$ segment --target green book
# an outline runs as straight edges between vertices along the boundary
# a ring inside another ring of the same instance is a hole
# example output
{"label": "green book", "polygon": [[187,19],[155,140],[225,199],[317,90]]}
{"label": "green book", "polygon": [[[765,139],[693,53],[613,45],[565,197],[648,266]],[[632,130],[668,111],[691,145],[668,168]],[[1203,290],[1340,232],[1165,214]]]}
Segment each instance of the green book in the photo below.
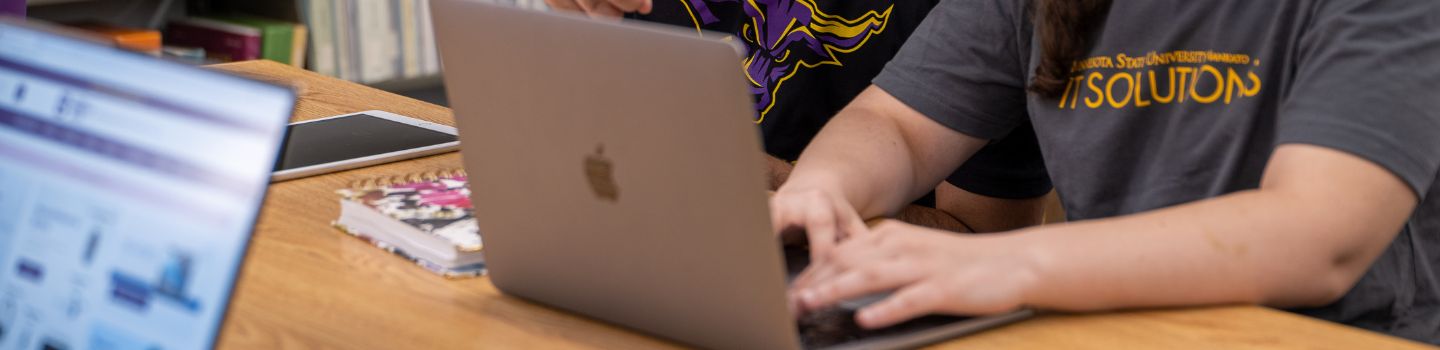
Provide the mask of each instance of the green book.
{"label": "green book", "polygon": [[291,65],[295,65],[293,51],[297,24],[283,21],[251,16],[237,15],[217,17],[212,19],[255,28],[261,31],[261,47],[260,58]]}

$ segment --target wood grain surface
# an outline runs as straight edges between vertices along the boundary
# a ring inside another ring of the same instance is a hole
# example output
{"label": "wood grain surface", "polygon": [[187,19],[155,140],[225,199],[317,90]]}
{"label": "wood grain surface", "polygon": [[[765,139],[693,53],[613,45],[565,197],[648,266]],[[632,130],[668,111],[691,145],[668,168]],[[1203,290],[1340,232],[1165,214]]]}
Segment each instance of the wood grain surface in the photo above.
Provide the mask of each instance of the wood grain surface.
{"label": "wood grain surface", "polygon": [[[673,343],[502,295],[484,278],[447,280],[330,227],[339,212],[336,190],[355,180],[461,166],[458,152],[279,183],[270,188],[219,342],[220,349],[513,349],[554,348],[641,349],[682,347]],[[1048,315],[935,346],[944,349],[998,348],[1021,349],[1365,349],[1430,347],[1384,335],[1255,306],[1224,307],[1070,315]],[[268,61],[254,61],[213,66],[219,70],[295,88],[301,96],[293,118],[297,121],[373,109],[383,110],[453,126],[449,109]]]}

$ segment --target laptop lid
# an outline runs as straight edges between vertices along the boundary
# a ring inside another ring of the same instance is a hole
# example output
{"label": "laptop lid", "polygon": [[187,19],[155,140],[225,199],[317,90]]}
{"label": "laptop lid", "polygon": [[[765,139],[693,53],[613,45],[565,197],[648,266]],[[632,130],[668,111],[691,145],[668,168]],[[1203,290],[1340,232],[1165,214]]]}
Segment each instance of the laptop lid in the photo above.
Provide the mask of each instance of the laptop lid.
{"label": "laptop lid", "polygon": [[798,347],[795,326],[786,307],[783,262],[778,242],[770,231],[762,153],[737,52],[728,43],[696,38],[695,33],[591,21],[575,16],[536,12],[474,2],[432,1],[447,88],[455,110],[477,219],[486,241],[486,257],[493,284],[506,293],[702,347],[776,349]]}
{"label": "laptop lid", "polygon": [[295,100],[288,89],[168,62],[96,44],[36,26],[0,21],[0,349],[202,349],[214,346],[268,181],[279,143]]}

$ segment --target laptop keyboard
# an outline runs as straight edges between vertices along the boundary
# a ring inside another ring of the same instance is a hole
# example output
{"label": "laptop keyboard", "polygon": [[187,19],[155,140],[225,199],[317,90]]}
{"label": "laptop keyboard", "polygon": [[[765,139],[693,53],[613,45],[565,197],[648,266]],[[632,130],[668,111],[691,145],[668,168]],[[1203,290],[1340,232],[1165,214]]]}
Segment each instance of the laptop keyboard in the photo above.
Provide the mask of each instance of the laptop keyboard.
{"label": "laptop keyboard", "polygon": [[962,317],[931,315],[915,319],[889,327],[871,330],[865,329],[854,321],[854,311],[841,308],[831,308],[821,311],[813,312],[802,317],[797,321],[799,328],[801,341],[805,348],[822,348],[875,337],[900,334],[952,323],[966,319]]}

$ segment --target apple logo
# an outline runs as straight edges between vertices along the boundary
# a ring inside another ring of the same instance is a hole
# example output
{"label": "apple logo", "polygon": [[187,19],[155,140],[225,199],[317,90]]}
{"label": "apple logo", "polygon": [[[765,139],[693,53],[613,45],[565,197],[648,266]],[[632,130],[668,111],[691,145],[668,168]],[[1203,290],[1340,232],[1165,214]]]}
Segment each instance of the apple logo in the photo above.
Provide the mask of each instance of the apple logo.
{"label": "apple logo", "polygon": [[619,190],[613,176],[613,164],[604,154],[604,148],[603,144],[598,144],[594,153],[586,156],[583,163],[588,182],[596,197],[612,202],[618,201]]}

